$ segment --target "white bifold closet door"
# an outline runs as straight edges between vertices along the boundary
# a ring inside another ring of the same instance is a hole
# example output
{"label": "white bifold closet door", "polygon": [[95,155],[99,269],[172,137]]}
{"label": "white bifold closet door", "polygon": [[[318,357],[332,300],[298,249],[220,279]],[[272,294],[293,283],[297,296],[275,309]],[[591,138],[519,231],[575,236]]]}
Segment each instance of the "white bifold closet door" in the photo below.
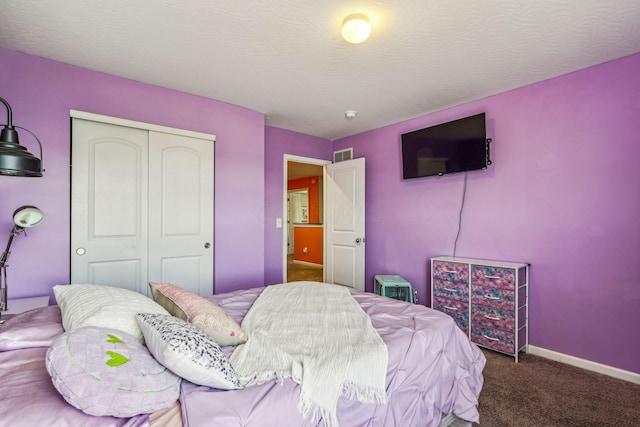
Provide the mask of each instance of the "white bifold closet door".
{"label": "white bifold closet door", "polygon": [[99,284],[122,287],[148,295],[148,282],[172,283],[202,295],[212,295],[214,290],[213,215],[214,179],[214,140],[194,137],[186,130],[184,134],[162,131],[170,129],[149,125],[160,130],[146,129],[77,118],[72,118],[71,227],[71,283]]}

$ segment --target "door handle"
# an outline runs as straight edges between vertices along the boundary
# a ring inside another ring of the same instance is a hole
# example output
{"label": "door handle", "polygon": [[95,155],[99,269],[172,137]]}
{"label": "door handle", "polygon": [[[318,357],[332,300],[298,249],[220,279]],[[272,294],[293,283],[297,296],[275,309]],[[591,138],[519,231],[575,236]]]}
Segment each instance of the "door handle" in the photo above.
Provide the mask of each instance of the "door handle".
{"label": "door handle", "polygon": [[206,242],[204,245],[205,250],[206,249],[210,248],[211,244],[210,242]]}
{"label": "door handle", "polygon": [[79,247],[81,248],[77,248],[76,251],[77,255],[83,256],[86,252],[85,248]]}
{"label": "door handle", "polygon": [[355,241],[356,245],[360,245],[360,244],[365,242],[365,238],[364,237],[362,238],[359,237],[355,239]]}

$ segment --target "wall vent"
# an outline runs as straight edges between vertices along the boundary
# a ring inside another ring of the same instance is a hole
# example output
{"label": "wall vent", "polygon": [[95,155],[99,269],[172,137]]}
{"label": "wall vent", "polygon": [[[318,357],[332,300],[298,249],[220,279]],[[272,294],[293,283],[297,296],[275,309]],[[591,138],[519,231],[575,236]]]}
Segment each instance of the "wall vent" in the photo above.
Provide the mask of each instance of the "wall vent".
{"label": "wall vent", "polygon": [[336,151],[333,154],[333,163],[342,162],[342,161],[351,160],[353,157],[353,148],[349,148],[344,150]]}

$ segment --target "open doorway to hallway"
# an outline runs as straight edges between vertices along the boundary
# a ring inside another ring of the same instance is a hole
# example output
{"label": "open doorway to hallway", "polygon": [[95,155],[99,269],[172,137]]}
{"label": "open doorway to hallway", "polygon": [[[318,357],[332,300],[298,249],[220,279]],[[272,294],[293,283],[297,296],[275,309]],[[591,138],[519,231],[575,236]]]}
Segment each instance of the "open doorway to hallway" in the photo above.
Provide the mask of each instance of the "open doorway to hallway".
{"label": "open doorway to hallway", "polygon": [[324,281],[324,275],[324,206],[324,164],[331,163],[328,161],[285,155],[285,215],[284,256],[286,261],[284,265],[285,270],[283,276],[287,282],[294,281]]}

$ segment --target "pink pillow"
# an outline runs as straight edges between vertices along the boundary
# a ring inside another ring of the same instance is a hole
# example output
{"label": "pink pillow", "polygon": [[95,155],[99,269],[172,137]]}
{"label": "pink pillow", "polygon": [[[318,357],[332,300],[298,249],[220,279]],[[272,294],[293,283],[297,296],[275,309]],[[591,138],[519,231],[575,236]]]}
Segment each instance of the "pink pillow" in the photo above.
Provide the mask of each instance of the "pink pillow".
{"label": "pink pillow", "polygon": [[154,301],[162,306],[172,315],[197,326],[220,346],[234,346],[246,342],[247,337],[237,322],[224,312],[224,310],[205,298],[173,284],[151,283],[149,285]]}

